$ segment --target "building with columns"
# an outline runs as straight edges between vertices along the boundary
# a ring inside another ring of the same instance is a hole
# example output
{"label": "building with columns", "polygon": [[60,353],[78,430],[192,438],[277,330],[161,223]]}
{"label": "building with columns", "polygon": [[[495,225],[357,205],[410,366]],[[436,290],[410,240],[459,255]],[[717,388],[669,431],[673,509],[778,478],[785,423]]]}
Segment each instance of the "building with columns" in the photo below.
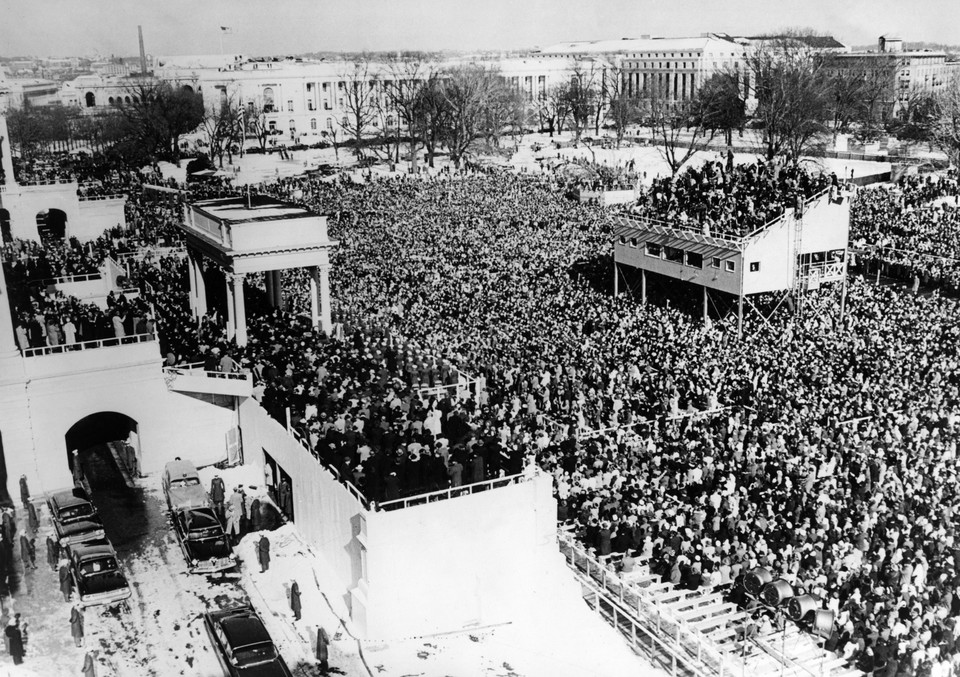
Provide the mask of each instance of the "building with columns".
{"label": "building with columns", "polygon": [[190,306],[194,316],[201,317],[207,313],[209,304],[220,295],[210,293],[207,283],[221,282],[224,286],[228,337],[242,347],[247,341],[244,283],[247,274],[263,272],[265,276],[268,302],[275,307],[283,304],[280,272],[285,269],[305,267],[310,269],[312,324],[328,333],[332,328],[329,279],[330,251],[337,243],[327,236],[327,216],[313,213],[302,207],[261,196],[249,196],[245,198],[223,198],[199,201],[185,206],[182,228],[188,251],[190,276]]}

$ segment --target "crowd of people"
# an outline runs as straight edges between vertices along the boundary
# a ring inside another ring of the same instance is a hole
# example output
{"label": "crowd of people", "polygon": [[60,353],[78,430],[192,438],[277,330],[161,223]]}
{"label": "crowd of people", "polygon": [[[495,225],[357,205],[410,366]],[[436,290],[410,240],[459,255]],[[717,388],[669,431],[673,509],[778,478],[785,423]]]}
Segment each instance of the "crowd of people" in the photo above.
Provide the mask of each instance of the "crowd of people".
{"label": "crowd of people", "polygon": [[784,214],[788,208],[802,208],[805,202],[831,186],[839,188],[839,180],[835,174],[814,173],[792,163],[777,164],[761,161],[749,164],[734,164],[731,157],[726,163],[718,161],[707,162],[699,167],[691,166],[676,176],[654,179],[651,186],[631,208],[631,213],[671,224],[701,230],[703,234],[745,236]]}
{"label": "crowd of people", "polygon": [[[256,396],[278,420],[290,415],[313,452],[374,502],[516,474],[533,461],[554,477],[560,515],[600,557],[644,558],[666,579],[683,586],[727,585],[730,597],[744,604],[743,574],[762,565],[838,614],[829,645],[862,669],[886,675],[918,675],[958,661],[960,557],[953,517],[960,504],[957,445],[960,434],[960,305],[942,294],[916,295],[854,277],[848,284],[845,315],[840,319],[835,290],[808,291],[802,313],[778,313],[767,322],[747,322],[742,338],[727,319],[705,325],[670,307],[647,304],[607,291],[611,231],[609,213],[564,199],[564,186],[548,176],[492,172],[468,177],[370,178],[363,184],[307,178],[281,180],[260,189],[331,215],[330,236],[338,241],[331,274],[336,324],[328,337],[301,315],[309,305],[304,275],[285,273],[286,308],[269,308],[255,276],[248,281],[248,346],[231,346],[215,313],[198,324],[186,309],[185,268],[180,259],[142,262],[133,277],[149,285],[168,362],[201,360],[217,369],[249,368],[255,376]],[[732,167],[711,163],[684,171],[675,182],[657,180],[639,202],[643,214],[705,225],[714,233],[744,233],[834,184],[834,178],[762,163]],[[854,232],[870,227],[889,197],[868,190],[854,205]],[[163,204],[134,199],[138,220],[159,223],[174,217]],[[931,230],[910,235],[922,243]]]}
{"label": "crowd of people", "polygon": [[851,220],[851,239],[862,251],[865,262],[880,267],[885,275],[915,281],[916,286],[936,286],[953,295],[960,295],[960,189],[953,173],[942,177],[906,177],[894,185],[863,191],[856,199]]}

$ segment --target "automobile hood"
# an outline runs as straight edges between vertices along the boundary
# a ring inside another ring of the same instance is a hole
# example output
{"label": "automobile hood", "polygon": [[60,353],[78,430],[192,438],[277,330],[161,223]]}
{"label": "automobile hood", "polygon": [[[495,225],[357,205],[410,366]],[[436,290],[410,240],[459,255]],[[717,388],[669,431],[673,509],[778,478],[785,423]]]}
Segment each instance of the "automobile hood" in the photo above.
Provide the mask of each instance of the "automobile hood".
{"label": "automobile hood", "polygon": [[189,486],[187,487],[169,487],[168,494],[171,506],[175,509],[181,509],[193,507],[206,507],[211,504],[204,489],[200,486]]}

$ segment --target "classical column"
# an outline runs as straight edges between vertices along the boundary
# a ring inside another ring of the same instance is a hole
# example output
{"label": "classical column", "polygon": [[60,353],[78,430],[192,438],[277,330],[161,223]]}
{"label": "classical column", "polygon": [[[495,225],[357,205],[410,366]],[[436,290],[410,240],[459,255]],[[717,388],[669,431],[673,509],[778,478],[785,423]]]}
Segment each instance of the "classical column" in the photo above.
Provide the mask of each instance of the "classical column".
{"label": "classical column", "polygon": [[190,259],[193,276],[194,291],[192,300],[194,304],[194,313],[196,317],[201,317],[207,314],[207,305],[205,281],[201,259],[192,256]]}
{"label": "classical column", "polygon": [[280,270],[270,271],[273,276],[274,306],[283,309],[284,307],[284,297],[282,283],[282,271]]}
{"label": "classical column", "polygon": [[319,273],[317,265],[309,268],[310,278],[310,291],[311,313],[311,322],[313,327],[317,328],[319,324],[320,298],[319,297]]}
{"label": "classical column", "polygon": [[17,352],[17,348],[14,325],[9,303],[7,297],[8,292],[2,267],[0,265],[0,356],[7,354],[13,355]]}
{"label": "classical column", "polygon": [[235,286],[232,279],[233,275],[231,273],[225,272],[224,276],[225,280],[227,320],[226,324],[227,340],[233,339],[236,335],[236,322],[235,307],[234,290]]}
{"label": "classical column", "polygon": [[245,275],[241,273],[231,275],[234,308],[233,317],[235,328],[235,339],[238,346],[245,346],[247,342],[247,331],[245,313],[244,284]]}
{"label": "classical column", "polygon": [[187,254],[188,262],[188,266],[189,284],[190,288],[189,297],[190,310],[194,318],[197,318],[196,287],[197,287],[196,278],[195,262],[192,253],[188,250]]}
{"label": "classical column", "polygon": [[275,307],[275,296],[273,280],[273,271],[264,271],[265,289],[267,304],[271,307]]}
{"label": "classical column", "polygon": [[328,335],[330,335],[332,328],[330,296],[329,273],[330,265],[317,267],[318,273],[319,296],[320,312],[320,325],[322,330]]}
{"label": "classical column", "polygon": [[618,265],[616,261],[614,261],[613,266],[613,278],[614,286],[613,284],[614,296],[617,296],[619,293],[619,284]]}

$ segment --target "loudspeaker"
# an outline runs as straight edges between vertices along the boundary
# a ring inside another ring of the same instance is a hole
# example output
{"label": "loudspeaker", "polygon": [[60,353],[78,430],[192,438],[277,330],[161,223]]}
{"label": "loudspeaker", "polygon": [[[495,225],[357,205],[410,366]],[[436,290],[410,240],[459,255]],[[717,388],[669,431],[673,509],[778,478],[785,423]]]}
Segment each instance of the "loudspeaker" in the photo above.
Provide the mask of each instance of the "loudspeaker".
{"label": "loudspeaker", "polygon": [[772,581],[772,574],[765,567],[756,567],[745,575],[743,584],[745,589],[748,594],[754,597],[759,596],[761,591],[765,585]]}
{"label": "loudspeaker", "polygon": [[788,600],[794,597],[793,589],[787,581],[781,579],[774,582],[769,583],[763,587],[761,594],[762,601],[768,605],[774,607],[779,607]]}

